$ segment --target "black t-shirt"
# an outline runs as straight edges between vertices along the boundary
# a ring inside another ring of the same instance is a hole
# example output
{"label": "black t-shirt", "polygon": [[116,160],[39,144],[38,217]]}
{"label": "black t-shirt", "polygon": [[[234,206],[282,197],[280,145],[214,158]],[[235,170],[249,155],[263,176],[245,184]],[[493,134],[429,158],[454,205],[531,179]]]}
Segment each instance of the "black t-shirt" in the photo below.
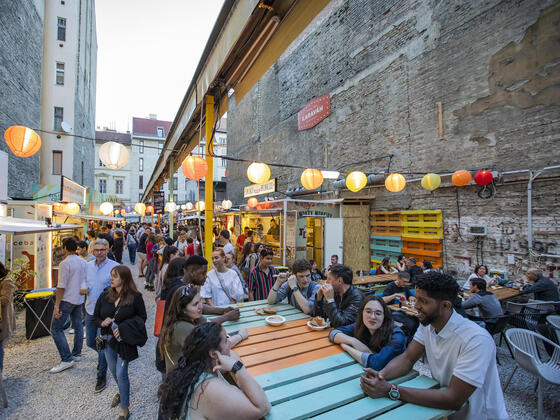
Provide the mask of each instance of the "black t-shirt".
{"label": "black t-shirt", "polygon": [[383,292],[382,296],[389,296],[398,293],[403,293],[407,300],[408,300],[411,295],[412,297],[412,294],[411,294],[408,286],[404,287],[398,287],[394,281],[390,283],[389,283]]}
{"label": "black t-shirt", "polygon": [[137,252],[144,253],[146,253],[146,240],[149,234],[143,233],[139,240],[138,249],[137,247]]}

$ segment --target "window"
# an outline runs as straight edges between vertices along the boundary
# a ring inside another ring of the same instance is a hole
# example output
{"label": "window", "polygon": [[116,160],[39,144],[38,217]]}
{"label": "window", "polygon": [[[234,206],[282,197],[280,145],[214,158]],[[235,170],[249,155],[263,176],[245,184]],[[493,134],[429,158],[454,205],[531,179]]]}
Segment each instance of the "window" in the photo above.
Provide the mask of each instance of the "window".
{"label": "window", "polygon": [[142,154],[144,153],[144,141],[142,140],[140,140],[139,145],[139,153]]}
{"label": "window", "polygon": [[185,178],[185,190],[188,190],[189,179],[187,178]]}
{"label": "window", "polygon": [[139,175],[139,187],[137,188],[142,189],[143,189],[143,175]]}
{"label": "window", "polygon": [[143,193],[139,193],[139,197],[138,201],[141,202],[142,202]]}
{"label": "window", "polygon": [[99,179],[99,192],[102,193],[107,193],[107,180],[105,179]]}
{"label": "window", "polygon": [[115,181],[115,193],[118,194],[123,194],[123,180],[119,179]]}
{"label": "window", "polygon": [[164,136],[164,128],[162,127],[157,127],[157,137],[163,138]]}
{"label": "window", "polygon": [[63,118],[63,108],[61,107],[54,107],[54,128],[52,128],[56,131],[62,131],[61,122],[62,124]]}
{"label": "window", "polygon": [[57,20],[57,40],[60,41],[65,41],[66,39],[66,18],[62,18],[58,17]]}
{"label": "window", "polygon": [[62,151],[53,151],[52,172],[53,175],[62,175]]}
{"label": "window", "polygon": [[162,142],[158,142],[158,154],[161,154],[162,149],[163,145],[163,143]]}
{"label": "window", "polygon": [[175,176],[173,178],[173,187],[174,189],[178,189],[178,178],[179,177]]}
{"label": "window", "polygon": [[143,171],[144,169],[144,162],[143,158],[139,158],[139,171]]}
{"label": "window", "polygon": [[174,200],[173,200],[176,204],[178,200],[178,194],[174,193],[176,194],[173,194]]}
{"label": "window", "polygon": [[99,159],[99,167],[105,167],[105,166],[101,159]]}
{"label": "window", "polygon": [[65,63],[63,62],[57,62],[56,65],[56,85],[64,85],[64,81]]}

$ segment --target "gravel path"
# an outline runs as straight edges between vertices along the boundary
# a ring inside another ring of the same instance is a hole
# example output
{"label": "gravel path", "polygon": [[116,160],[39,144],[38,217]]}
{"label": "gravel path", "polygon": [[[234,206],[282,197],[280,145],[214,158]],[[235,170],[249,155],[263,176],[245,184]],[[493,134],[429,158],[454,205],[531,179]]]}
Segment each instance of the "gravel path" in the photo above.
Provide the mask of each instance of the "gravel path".
{"label": "gravel path", "polygon": [[[110,409],[110,403],[117,390],[116,382],[110,377],[106,390],[99,394],[93,394],[97,354],[84,344],[83,360],[73,368],[58,374],[50,374],[48,370],[60,362],[53,340],[49,336],[27,342],[24,336],[24,313],[18,315],[16,336],[11,339],[6,347],[5,364],[5,374],[8,378],[5,383],[9,401],[9,407],[0,413],[2,419],[31,419],[35,420],[59,418],[64,419],[109,419],[118,417],[118,407]],[[138,280],[136,267],[131,267],[137,285],[143,293],[148,316],[147,324],[148,338],[147,344],[139,350],[140,357],[129,365],[129,375],[131,383],[131,418],[140,419],[157,419],[157,390],[161,377],[154,365],[154,352],[156,340],[152,335],[155,311],[154,293],[145,291],[143,287],[143,282]],[[534,390],[536,379],[522,370],[518,369],[505,395],[507,409],[511,419],[535,419],[537,412],[536,392]],[[545,419],[560,419],[560,387],[548,384],[545,388]],[[515,364],[504,344],[498,348],[501,364],[499,368],[501,381],[504,383]],[[419,362],[414,367],[422,373],[429,376],[428,366]],[[66,334],[71,346],[73,335]]]}

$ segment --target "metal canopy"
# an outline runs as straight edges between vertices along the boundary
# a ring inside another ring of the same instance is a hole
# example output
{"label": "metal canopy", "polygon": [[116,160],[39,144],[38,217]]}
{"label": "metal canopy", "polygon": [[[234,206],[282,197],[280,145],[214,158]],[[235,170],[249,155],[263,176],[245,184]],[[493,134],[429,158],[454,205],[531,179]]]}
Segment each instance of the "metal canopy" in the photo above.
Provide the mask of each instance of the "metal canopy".
{"label": "metal canopy", "polygon": [[71,224],[54,224],[49,227],[45,222],[33,220],[9,217],[0,217],[0,234],[10,235],[27,234],[39,233],[64,230],[79,228],[83,228],[83,226]]}

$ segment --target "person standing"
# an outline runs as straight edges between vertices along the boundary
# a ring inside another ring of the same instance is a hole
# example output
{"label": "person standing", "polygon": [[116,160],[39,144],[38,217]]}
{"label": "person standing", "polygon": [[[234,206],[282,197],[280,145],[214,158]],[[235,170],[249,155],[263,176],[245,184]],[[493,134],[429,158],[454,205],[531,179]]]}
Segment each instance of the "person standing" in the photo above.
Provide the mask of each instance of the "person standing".
{"label": "person standing", "polygon": [[[213,269],[208,272],[206,281],[200,290],[200,294],[206,304],[210,306],[222,306],[243,301],[244,295],[243,285],[236,273],[232,270],[228,269],[225,262],[225,254],[223,249],[216,249],[212,254]],[[224,230],[220,235],[224,232],[230,233]]]}
{"label": "person standing", "polygon": [[234,253],[235,251],[233,246],[230,242],[230,235],[229,230],[225,229],[220,232],[218,239],[220,244],[223,248],[224,253]]}
{"label": "person standing", "polygon": [[111,373],[118,385],[119,392],[114,396],[111,406],[115,408],[120,402],[119,420],[125,420],[129,418],[130,384],[128,373],[128,364],[138,358],[138,346],[142,347],[147,342],[147,335],[145,324],[147,318],[145,306],[142,295],[136,288],[130,269],[122,264],[111,269],[111,287],[102,293],[97,301],[94,312],[94,322],[101,330],[101,335],[107,337],[104,351],[108,366]]}
{"label": "person standing", "polygon": [[110,227],[108,226],[104,226],[101,228],[101,232],[98,236],[99,238],[106,239],[109,243],[110,247],[114,246],[113,245],[113,237],[111,232],[110,231]]}
{"label": "person standing", "polygon": [[16,286],[12,279],[8,276],[9,272],[4,265],[0,262],[0,332],[0,372],[2,375],[2,379],[5,380],[3,363],[4,361],[4,345],[11,336],[16,327],[13,303],[13,295],[16,289]]}
{"label": "person standing", "polygon": [[120,230],[115,230],[114,234],[114,238],[112,248],[113,255],[115,256],[115,260],[120,264],[122,264],[122,257],[124,245],[123,234]]}
{"label": "person standing", "polygon": [[[242,254],[244,247],[246,238],[249,231],[250,230],[248,226],[245,226],[245,227],[242,233],[238,236],[236,240],[237,250],[237,254],[238,258],[242,255]],[[240,263],[244,260],[238,259],[238,262]]]}
{"label": "person standing", "polygon": [[140,237],[138,242],[137,253],[139,263],[138,264],[138,275],[141,279],[141,277],[145,277],[144,272],[145,267],[146,269],[147,263],[147,259],[146,240],[150,235],[152,231],[150,227],[146,227]]}
{"label": "person standing", "polygon": [[[61,358],[61,363],[50,370],[51,373],[59,373],[69,368],[73,367],[75,361],[80,361],[83,342],[82,306],[86,292],[81,286],[86,284],[86,261],[76,254],[77,248],[77,242],[72,238],[67,238],[63,240],[63,248],[67,257],[60,263],[59,272],[59,278],[56,293],[54,309],[54,318],[52,324],[52,337]],[[74,342],[72,352],[70,352],[69,346],[64,333],[64,327],[70,317],[72,326],[74,330]]]}
{"label": "person standing", "polygon": [[104,239],[97,239],[93,244],[93,252],[96,259],[87,263],[87,285],[88,291],[86,299],[85,310],[86,345],[98,353],[97,374],[97,378],[94,392],[98,393],[104,390],[106,386],[107,363],[103,349],[98,349],[96,345],[96,339],[100,334],[100,330],[96,324],[93,316],[97,300],[104,290],[110,287],[111,270],[118,265],[115,261],[108,259],[109,243]]}
{"label": "person standing", "polygon": [[134,226],[132,226],[128,232],[126,236],[126,242],[129,253],[129,259],[131,264],[134,265],[136,261],[136,250],[138,245],[138,241],[136,238],[136,232]]}
{"label": "person standing", "polygon": [[273,252],[269,249],[265,248],[261,250],[259,263],[250,274],[248,284],[249,300],[262,300],[267,299],[269,293],[274,283],[274,275],[277,274],[275,269],[271,267],[272,263]]}

